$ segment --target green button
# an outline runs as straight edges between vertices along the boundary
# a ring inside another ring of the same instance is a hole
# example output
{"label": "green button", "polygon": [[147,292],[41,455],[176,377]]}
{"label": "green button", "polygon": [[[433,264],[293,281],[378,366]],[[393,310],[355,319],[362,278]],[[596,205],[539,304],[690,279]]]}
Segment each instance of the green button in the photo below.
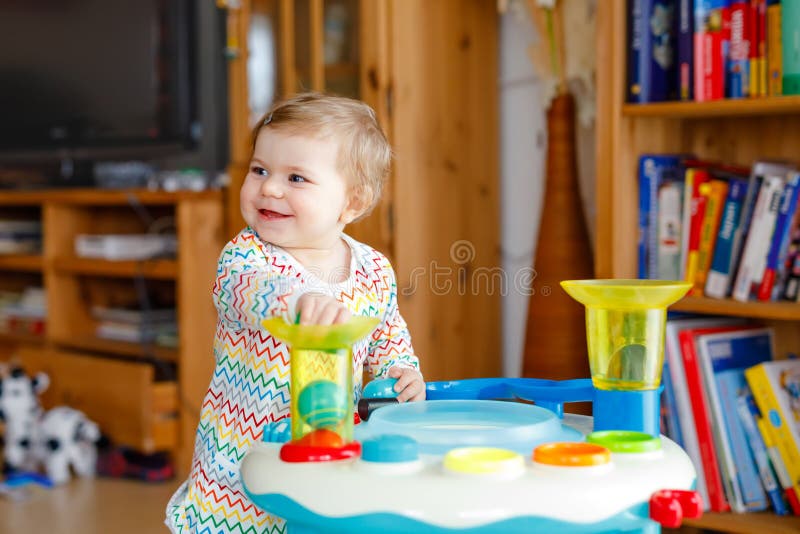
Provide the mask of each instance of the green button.
{"label": "green button", "polygon": [[587,442],[593,443],[605,446],[611,451],[615,453],[640,453],[656,451],[661,449],[661,441],[659,437],[654,437],[647,433],[631,431],[599,431],[589,434],[586,438]]}

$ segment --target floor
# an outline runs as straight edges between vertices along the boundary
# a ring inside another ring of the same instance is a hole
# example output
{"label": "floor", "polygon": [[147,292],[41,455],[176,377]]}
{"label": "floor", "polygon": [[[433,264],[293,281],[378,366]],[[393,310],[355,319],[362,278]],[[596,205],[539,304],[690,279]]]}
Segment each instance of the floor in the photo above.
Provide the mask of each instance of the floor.
{"label": "floor", "polygon": [[166,503],[179,484],[177,479],[166,483],[152,484],[124,480],[99,478],[94,480],[76,479],[64,486],[53,489],[33,488],[24,499],[16,500],[0,497],[0,533],[92,534],[134,534],[167,533],[164,523]]}

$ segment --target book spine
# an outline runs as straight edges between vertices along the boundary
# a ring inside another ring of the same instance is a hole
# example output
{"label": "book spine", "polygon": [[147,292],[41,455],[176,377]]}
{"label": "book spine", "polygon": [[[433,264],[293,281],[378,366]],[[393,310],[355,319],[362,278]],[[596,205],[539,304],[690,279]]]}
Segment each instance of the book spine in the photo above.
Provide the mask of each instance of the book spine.
{"label": "book spine", "polygon": [[700,229],[700,239],[698,247],[698,265],[692,293],[696,295],[702,295],[706,284],[707,277],[711,264],[722,212],[722,208],[728,191],[728,182],[718,179],[714,179],[705,185],[708,189],[705,212]]}
{"label": "book spine", "polygon": [[761,481],[761,485],[767,496],[773,509],[777,515],[787,515],[789,512],[784,499],[782,486],[778,482],[771,466],[765,443],[757,427],[753,410],[757,410],[755,403],[748,389],[743,389],[741,394],[736,398],[736,412],[757,469],[758,475]]}
{"label": "book spine", "polygon": [[783,94],[782,87],[782,41],[781,37],[782,29],[782,8],[780,0],[768,0],[767,11],[767,68],[768,86],[767,91],[769,96],[779,96]]}
{"label": "book spine", "polygon": [[717,512],[728,511],[730,507],[725,497],[725,493],[719,467],[719,463],[713,441],[709,409],[705,397],[700,369],[693,337],[691,332],[685,331],[679,334],[680,343],[688,391],[692,402],[692,406],[702,461],[702,466],[695,466],[703,469],[709,498],[710,510]]}
{"label": "book spine", "polygon": [[750,77],[749,62],[750,40],[748,18],[750,10],[747,0],[734,0],[730,8],[730,45],[726,71],[727,75],[727,95],[732,98],[744,98],[749,96],[750,92],[749,77]]}
{"label": "book spine", "polygon": [[673,280],[679,279],[680,273],[681,216],[682,208],[683,185],[673,178],[667,181],[662,176],[662,183],[658,190],[657,243],[657,266],[656,273],[658,279]]}
{"label": "book spine", "polygon": [[756,74],[758,78],[758,96],[762,97],[767,96],[767,31],[766,8],[767,0],[759,0],[758,7],[758,14],[759,38],[757,43],[758,51],[758,69]]}
{"label": "book spine", "polygon": [[794,423],[786,420],[786,414],[784,414],[773,387],[781,387],[771,381],[765,363],[746,369],[745,373],[747,381],[760,412],[768,415],[763,419],[769,428],[770,433],[791,479],[795,500],[800,494],[800,453],[792,435]]}
{"label": "book spine", "polygon": [[714,250],[711,267],[709,271],[705,288],[705,294],[711,298],[726,298],[730,283],[733,260],[733,241],[742,217],[742,212],[747,190],[747,184],[745,180],[732,179],[729,184],[728,194],[725,203]]}
{"label": "book spine", "polygon": [[727,441],[730,446],[733,464],[732,474],[740,493],[742,511],[757,511],[764,510],[767,506],[767,496],[760,479],[755,461],[747,442],[747,438],[737,413],[738,392],[746,386],[743,369],[723,372],[717,375],[717,381],[721,415],[724,422],[726,433],[720,438]]}
{"label": "book spine", "polygon": [[766,257],[774,228],[775,221],[783,187],[783,178],[771,176],[765,179],[760,191],[751,222],[750,228],[732,294],[734,299],[744,302],[749,300],[754,284],[760,284],[766,261]]}
{"label": "book spine", "polygon": [[693,283],[695,281],[699,264],[699,254],[700,234],[702,223],[705,213],[707,196],[702,195],[703,186],[710,180],[708,172],[704,170],[694,169],[692,198],[689,206],[690,212],[690,222],[688,230],[689,235],[685,273],[685,281]]}
{"label": "book spine", "polygon": [[650,156],[641,156],[639,162],[639,233],[638,256],[638,278],[646,279],[651,269],[651,258],[655,253],[654,241],[655,227],[651,224],[651,220],[656,217],[657,205],[657,190],[658,184],[655,159]]}
{"label": "book spine", "polygon": [[776,446],[771,432],[770,427],[762,417],[758,417],[756,421],[758,429],[764,440],[768,455],[772,466],[783,491],[783,495],[791,510],[794,515],[800,515],[800,503],[792,485],[791,478]]}
{"label": "book spine", "polygon": [[773,289],[780,264],[785,261],[785,255],[791,232],[791,226],[797,206],[800,187],[800,174],[794,173],[791,178],[787,181],[782,193],[776,221],[763,275],[758,288],[758,299],[762,301],[772,300]]}
{"label": "book spine", "polygon": [[780,296],[781,300],[797,301],[800,294],[800,214],[797,214],[796,221],[793,226],[784,267],[785,272],[782,278],[780,292]]}
{"label": "book spine", "polygon": [[729,21],[728,5],[727,0],[696,0],[695,7],[695,26],[694,55],[695,69],[694,73],[695,81],[695,101],[705,101],[724,98],[725,92],[724,88],[726,47],[725,38],[725,26]]}
{"label": "book spine", "polygon": [[783,71],[782,90],[784,95],[795,95],[800,94],[800,0],[783,0],[782,5],[781,28],[782,56],[782,67]]}
{"label": "book spine", "polygon": [[679,96],[680,100],[687,101],[694,100],[693,53],[694,15],[694,0],[679,0],[678,11],[678,28],[677,43],[678,65],[679,87]]}
{"label": "book spine", "polygon": [[759,0],[749,0],[749,11],[748,24],[750,28],[749,35],[750,33],[751,45],[749,51],[749,64],[750,68],[749,89],[749,93],[751,97],[758,97],[758,44],[760,37],[760,30],[758,22],[758,10]]}
{"label": "book spine", "polygon": [[642,59],[644,52],[644,37],[645,23],[646,19],[643,12],[645,0],[628,0],[628,9],[629,15],[627,19],[627,26],[629,39],[628,48],[628,102],[639,103],[643,88],[646,82],[642,77],[644,72],[641,67]]}

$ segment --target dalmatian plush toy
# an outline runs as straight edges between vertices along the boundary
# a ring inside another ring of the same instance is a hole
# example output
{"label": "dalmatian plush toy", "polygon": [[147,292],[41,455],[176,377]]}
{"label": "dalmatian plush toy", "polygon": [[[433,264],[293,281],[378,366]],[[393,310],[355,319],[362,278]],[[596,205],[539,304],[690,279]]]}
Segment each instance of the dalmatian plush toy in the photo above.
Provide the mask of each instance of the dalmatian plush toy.
{"label": "dalmatian plush toy", "polygon": [[37,460],[34,455],[34,445],[37,439],[36,431],[43,412],[39,400],[39,396],[49,385],[49,378],[47,374],[40,373],[33,377],[28,377],[19,367],[11,368],[9,375],[0,378],[0,420],[4,421],[5,431],[4,441],[5,445],[3,471],[31,471],[37,467]]}
{"label": "dalmatian plush toy", "polygon": [[90,477],[94,475],[97,457],[96,443],[100,438],[99,427],[81,412],[65,406],[60,406],[46,412],[42,410],[38,396],[49,386],[49,378],[44,372],[30,378],[20,368],[13,368],[8,375],[0,378],[0,414],[5,424],[5,444],[4,471],[33,471],[41,467],[54,484],[62,484],[68,481],[72,470],[77,476]]}

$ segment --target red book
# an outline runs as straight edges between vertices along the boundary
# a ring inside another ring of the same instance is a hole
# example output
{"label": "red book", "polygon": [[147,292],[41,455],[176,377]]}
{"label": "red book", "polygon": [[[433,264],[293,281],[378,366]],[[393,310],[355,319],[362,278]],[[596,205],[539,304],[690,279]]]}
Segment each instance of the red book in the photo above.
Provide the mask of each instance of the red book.
{"label": "red book", "polygon": [[709,505],[712,511],[717,512],[730,511],[730,506],[726,497],[713,437],[711,412],[710,405],[703,382],[702,372],[698,361],[695,342],[695,337],[699,335],[739,330],[750,328],[750,326],[736,326],[683,330],[679,332],[679,343],[684,365],[684,372],[686,376],[686,383],[693,411],[703,471],[706,483],[709,499]]}

